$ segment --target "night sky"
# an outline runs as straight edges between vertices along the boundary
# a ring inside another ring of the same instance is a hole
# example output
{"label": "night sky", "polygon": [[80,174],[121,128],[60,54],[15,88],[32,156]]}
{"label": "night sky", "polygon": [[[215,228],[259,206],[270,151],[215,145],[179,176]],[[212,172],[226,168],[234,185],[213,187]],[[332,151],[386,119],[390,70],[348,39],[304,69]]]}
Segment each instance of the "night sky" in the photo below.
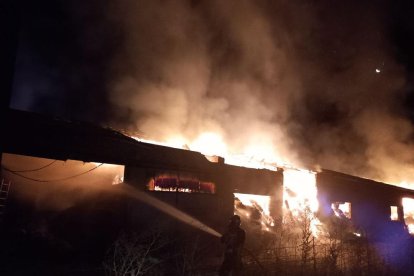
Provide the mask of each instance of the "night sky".
{"label": "night sky", "polygon": [[191,140],[204,131],[219,133],[229,143],[231,152],[248,152],[246,145],[254,143],[272,145],[274,154],[285,157],[289,162],[309,166],[319,165],[323,167],[391,182],[414,179],[414,127],[414,3],[410,1],[217,1],[81,1],[17,1],[20,25],[11,107],[108,125],[137,132],[148,138],[162,140],[174,133]]}

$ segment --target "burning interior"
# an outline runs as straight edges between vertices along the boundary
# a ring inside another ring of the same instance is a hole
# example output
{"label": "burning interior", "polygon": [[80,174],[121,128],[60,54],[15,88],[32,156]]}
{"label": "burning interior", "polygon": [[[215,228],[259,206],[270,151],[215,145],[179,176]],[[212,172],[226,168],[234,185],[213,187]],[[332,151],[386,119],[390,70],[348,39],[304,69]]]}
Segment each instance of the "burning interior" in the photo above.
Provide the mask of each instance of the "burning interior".
{"label": "burning interior", "polygon": [[331,207],[336,217],[350,219],[351,219],[351,203],[349,202],[335,202],[331,204]]}
{"label": "burning interior", "polygon": [[403,198],[402,199],[402,203],[404,211],[404,220],[410,234],[414,234],[414,199],[412,198],[405,197]]}
{"label": "burning interior", "polygon": [[270,231],[271,227],[275,226],[274,218],[270,214],[270,201],[272,197],[268,196],[249,194],[234,193],[235,198],[234,207],[234,213],[240,216],[247,223],[254,228],[267,231]]}
{"label": "burning interior", "polygon": [[390,206],[390,213],[391,211],[390,217],[392,221],[398,221],[400,219],[399,216],[398,211],[398,207],[396,206]]}
{"label": "burning interior", "polygon": [[162,176],[157,176],[151,179],[148,184],[148,191],[166,191],[175,192],[198,193],[204,193],[215,194],[215,184],[211,182],[204,182],[194,178],[193,179],[189,178],[181,178],[177,175],[160,175]]}

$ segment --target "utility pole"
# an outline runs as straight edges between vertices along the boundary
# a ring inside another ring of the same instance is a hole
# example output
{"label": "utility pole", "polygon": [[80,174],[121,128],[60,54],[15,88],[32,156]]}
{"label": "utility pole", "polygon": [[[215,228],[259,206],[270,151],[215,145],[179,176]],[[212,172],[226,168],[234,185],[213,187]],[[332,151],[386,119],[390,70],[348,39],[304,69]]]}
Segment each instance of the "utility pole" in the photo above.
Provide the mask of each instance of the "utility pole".
{"label": "utility pole", "polygon": [[[0,110],[1,113],[0,118],[0,128],[3,135],[7,135],[7,131],[5,128],[6,120],[8,120],[7,116],[11,98],[13,79],[18,40],[19,19],[16,1],[10,0],[3,0],[0,4],[0,34],[1,38],[0,51]],[[2,164],[3,144],[3,139],[0,138],[0,165]]]}

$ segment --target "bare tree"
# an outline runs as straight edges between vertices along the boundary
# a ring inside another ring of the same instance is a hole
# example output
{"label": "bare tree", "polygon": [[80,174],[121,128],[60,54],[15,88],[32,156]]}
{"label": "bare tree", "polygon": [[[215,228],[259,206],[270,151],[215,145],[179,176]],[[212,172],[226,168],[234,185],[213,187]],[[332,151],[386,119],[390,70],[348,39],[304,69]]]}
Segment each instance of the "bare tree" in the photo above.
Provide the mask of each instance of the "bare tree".
{"label": "bare tree", "polygon": [[336,217],[332,217],[331,219],[327,221],[325,226],[326,230],[325,235],[323,238],[323,242],[327,250],[325,256],[324,262],[326,274],[331,275],[337,275],[341,273],[341,270],[338,266],[338,261],[340,257],[344,250],[345,238],[348,230],[347,221]]}
{"label": "bare tree", "polygon": [[148,233],[139,234],[133,233],[122,233],[112,246],[108,252],[107,257],[103,265],[108,275],[120,276],[129,275],[127,276],[148,275],[155,275],[159,274],[156,269],[162,261],[157,254],[160,249],[166,245],[166,241],[162,236],[160,231],[155,230]]}
{"label": "bare tree", "polygon": [[177,272],[178,275],[198,275],[198,270],[201,262],[203,261],[202,256],[204,255],[203,249],[200,243],[199,236],[197,236],[194,240],[180,243],[182,246],[177,250],[178,252],[174,258],[175,260]]}
{"label": "bare tree", "polygon": [[300,223],[301,229],[301,255],[303,264],[306,265],[307,262],[310,256],[311,246],[313,237],[311,228],[312,218],[312,214],[307,206],[302,214]]}

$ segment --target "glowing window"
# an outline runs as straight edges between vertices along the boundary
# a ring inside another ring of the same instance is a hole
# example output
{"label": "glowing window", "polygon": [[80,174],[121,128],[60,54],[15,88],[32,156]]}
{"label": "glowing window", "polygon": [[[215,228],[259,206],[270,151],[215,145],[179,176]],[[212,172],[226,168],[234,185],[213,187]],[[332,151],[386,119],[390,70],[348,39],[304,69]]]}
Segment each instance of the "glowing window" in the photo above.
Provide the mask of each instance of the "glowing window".
{"label": "glowing window", "polygon": [[336,217],[351,219],[351,203],[349,202],[335,202],[331,204],[331,207]]}
{"label": "glowing window", "polygon": [[196,179],[180,179],[174,176],[159,176],[151,179],[147,186],[149,191],[160,191],[175,192],[198,193],[204,193],[215,194],[215,184],[211,182],[206,182],[200,181]]}
{"label": "glowing window", "polygon": [[390,210],[391,212],[390,217],[392,221],[397,221],[399,220],[398,211],[398,207],[396,206],[390,206]]}
{"label": "glowing window", "polygon": [[245,220],[251,223],[260,226],[261,230],[269,231],[270,227],[274,227],[274,221],[270,214],[270,196],[249,194],[234,193],[235,199],[235,203],[234,208],[235,214],[239,215]]}
{"label": "glowing window", "polygon": [[414,234],[414,199],[410,198],[403,198],[402,201],[404,216],[404,220],[410,234]]}

